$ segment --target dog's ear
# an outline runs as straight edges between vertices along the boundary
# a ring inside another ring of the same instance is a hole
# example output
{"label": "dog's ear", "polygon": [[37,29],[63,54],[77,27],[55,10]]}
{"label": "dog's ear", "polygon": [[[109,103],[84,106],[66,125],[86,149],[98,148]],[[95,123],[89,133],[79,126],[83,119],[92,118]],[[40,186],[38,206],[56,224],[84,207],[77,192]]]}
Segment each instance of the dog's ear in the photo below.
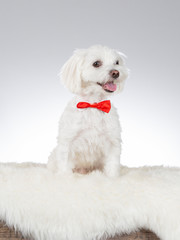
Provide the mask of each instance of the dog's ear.
{"label": "dog's ear", "polygon": [[120,59],[121,57],[122,63],[120,66],[120,71],[121,75],[120,80],[120,84],[118,86],[117,90],[115,91],[120,92],[121,92],[124,87],[125,79],[127,79],[129,77],[130,71],[126,66],[126,62],[127,56],[123,53],[118,51],[117,54],[118,52]]}
{"label": "dog's ear", "polygon": [[82,66],[84,59],[84,54],[85,54],[84,50],[76,50],[73,55],[64,65],[61,70],[60,76],[61,78],[62,83],[72,92],[76,94],[80,93],[82,82],[81,74],[82,70]]}
{"label": "dog's ear", "polygon": [[125,65],[125,62],[127,58],[127,56],[123,53],[119,51],[117,51],[117,52]]}

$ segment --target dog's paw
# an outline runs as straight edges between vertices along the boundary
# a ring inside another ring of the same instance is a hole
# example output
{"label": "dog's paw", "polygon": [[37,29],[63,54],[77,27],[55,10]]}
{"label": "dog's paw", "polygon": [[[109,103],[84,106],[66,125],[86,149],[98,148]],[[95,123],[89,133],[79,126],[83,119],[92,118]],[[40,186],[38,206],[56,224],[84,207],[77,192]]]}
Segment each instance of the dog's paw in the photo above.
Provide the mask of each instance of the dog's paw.
{"label": "dog's paw", "polygon": [[105,173],[107,177],[114,178],[116,178],[120,176],[120,167],[118,166],[114,167],[116,166],[111,167],[107,166],[109,167],[105,167],[104,172]]}

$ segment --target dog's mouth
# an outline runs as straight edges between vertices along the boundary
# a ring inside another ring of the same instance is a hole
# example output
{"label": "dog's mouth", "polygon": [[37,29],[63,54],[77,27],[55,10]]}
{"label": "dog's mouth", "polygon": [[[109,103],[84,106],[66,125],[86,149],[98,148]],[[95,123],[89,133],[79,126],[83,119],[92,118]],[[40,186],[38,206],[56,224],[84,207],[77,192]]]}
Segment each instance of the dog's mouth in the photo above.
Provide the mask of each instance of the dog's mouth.
{"label": "dog's mouth", "polygon": [[115,83],[113,82],[115,81],[109,81],[104,84],[97,82],[97,84],[101,86],[105,91],[111,93],[115,91],[116,91],[117,87]]}

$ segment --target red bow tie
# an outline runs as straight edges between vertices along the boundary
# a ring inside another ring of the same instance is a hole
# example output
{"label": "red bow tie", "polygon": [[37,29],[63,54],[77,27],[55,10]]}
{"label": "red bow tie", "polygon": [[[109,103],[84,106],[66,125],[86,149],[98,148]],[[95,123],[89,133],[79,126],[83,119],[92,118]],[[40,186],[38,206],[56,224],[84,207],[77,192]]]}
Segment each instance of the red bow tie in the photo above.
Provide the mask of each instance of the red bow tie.
{"label": "red bow tie", "polygon": [[106,100],[98,103],[95,103],[91,104],[87,102],[80,102],[77,104],[77,108],[87,108],[91,107],[92,108],[96,108],[104,112],[109,113],[109,112],[111,108],[111,104],[110,100]]}

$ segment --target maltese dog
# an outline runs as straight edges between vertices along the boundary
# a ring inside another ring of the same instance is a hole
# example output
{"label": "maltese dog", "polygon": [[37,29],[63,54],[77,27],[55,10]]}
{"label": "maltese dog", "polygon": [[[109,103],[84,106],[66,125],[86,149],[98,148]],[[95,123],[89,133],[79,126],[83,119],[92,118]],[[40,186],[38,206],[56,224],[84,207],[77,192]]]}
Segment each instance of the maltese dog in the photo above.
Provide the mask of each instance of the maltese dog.
{"label": "maltese dog", "polygon": [[73,55],[64,65],[61,72],[61,79],[63,83],[75,96],[68,104],[60,120],[57,146],[50,155],[48,163],[48,168],[54,171],[61,172],[73,172],[86,173],[97,169],[103,171],[107,176],[114,177],[120,175],[121,131],[118,114],[115,108],[107,98],[113,94],[121,91],[124,81],[128,75],[128,70],[125,65],[123,56],[125,55],[107,47],[98,45],[99,46],[93,46],[87,49],[80,49],[75,51]]}

